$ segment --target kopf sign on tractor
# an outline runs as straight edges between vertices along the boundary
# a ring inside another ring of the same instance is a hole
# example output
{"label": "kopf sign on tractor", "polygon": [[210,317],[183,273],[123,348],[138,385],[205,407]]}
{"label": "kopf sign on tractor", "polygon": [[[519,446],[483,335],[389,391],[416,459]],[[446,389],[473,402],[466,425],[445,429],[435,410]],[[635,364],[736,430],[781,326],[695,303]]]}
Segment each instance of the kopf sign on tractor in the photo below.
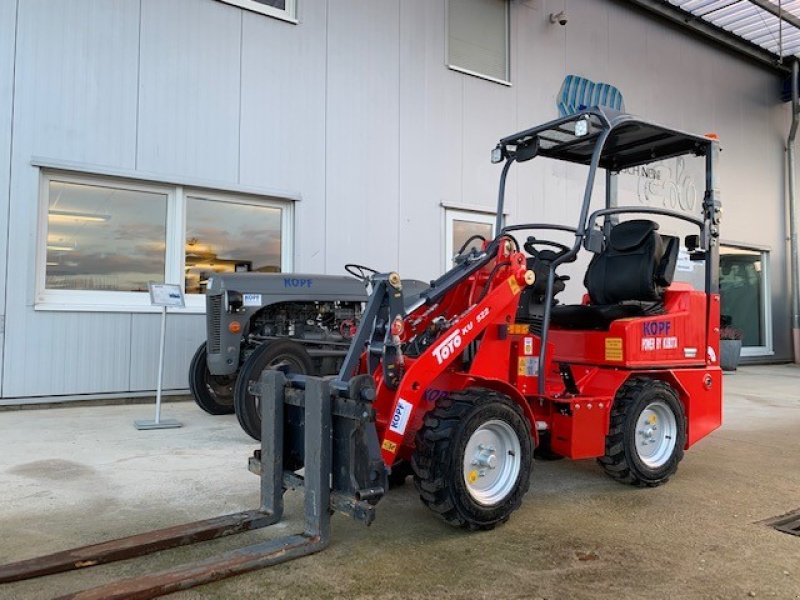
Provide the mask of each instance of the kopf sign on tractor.
{"label": "kopf sign on tractor", "polygon": [[[490,529],[508,520],[528,490],[535,454],[594,460],[615,480],[637,486],[658,486],[674,475],[685,451],[721,424],[722,377],[718,362],[720,309],[718,279],[720,198],[715,177],[719,148],[717,140],[685,133],[606,109],[592,108],[501,139],[492,153],[493,162],[502,163],[494,240],[470,240],[455,259],[455,266],[412,299],[404,298],[403,282],[397,272],[372,275],[372,291],[337,377],[325,378],[292,374],[286,369],[266,369],[250,391],[260,397],[262,449],[250,460],[250,468],[261,475],[262,503],[260,510],[219,518],[225,525],[202,522],[146,534],[168,547],[272,523],[281,518],[284,489],[304,487],[306,527],[302,534],[250,546],[189,566],[88,591],[87,597],[150,597],[318,551],[328,545],[330,509],[369,523],[375,518],[375,507],[388,488],[388,477],[411,472],[423,503],[449,524],[470,529]],[[573,225],[532,223],[504,226],[505,181],[512,166],[543,157],[589,166],[580,212]],[[623,170],[682,155],[704,157],[706,174],[701,216],[659,208],[616,206],[614,175]],[[680,243],[677,237],[660,234],[654,216],[680,220],[698,229],[684,240],[691,259],[705,264],[704,291],[673,280]],[[583,251],[593,254],[584,278],[587,293],[580,305],[562,305],[555,301],[567,279],[557,271]],[[607,172],[605,208],[589,212],[596,175],[601,168]],[[44,572],[18,563],[0,569],[0,580]],[[77,550],[82,561],[99,561],[87,548]],[[565,244],[542,236],[567,236]]]}

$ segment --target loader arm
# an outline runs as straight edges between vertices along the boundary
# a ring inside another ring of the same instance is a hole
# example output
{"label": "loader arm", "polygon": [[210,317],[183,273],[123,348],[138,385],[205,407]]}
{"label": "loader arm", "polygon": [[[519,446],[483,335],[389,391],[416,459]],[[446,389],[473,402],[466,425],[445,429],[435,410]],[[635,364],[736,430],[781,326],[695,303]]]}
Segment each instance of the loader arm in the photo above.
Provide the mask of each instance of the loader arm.
{"label": "loader arm", "polygon": [[[415,359],[405,359],[408,365],[396,390],[383,379],[380,373],[376,372],[377,392],[375,406],[377,414],[390,416],[382,431],[381,452],[386,465],[391,466],[397,458],[397,452],[405,440],[412,439],[418,429],[427,410],[424,394],[434,380],[450,368],[468,346],[483,336],[489,328],[496,327],[504,336],[516,310],[521,290],[526,284],[525,256],[517,251],[503,257],[500,249],[497,260],[508,264],[495,269],[486,284],[488,291],[476,302],[467,308],[440,337]],[[463,284],[472,286],[469,282],[462,280]],[[458,293],[455,288],[450,293]]]}

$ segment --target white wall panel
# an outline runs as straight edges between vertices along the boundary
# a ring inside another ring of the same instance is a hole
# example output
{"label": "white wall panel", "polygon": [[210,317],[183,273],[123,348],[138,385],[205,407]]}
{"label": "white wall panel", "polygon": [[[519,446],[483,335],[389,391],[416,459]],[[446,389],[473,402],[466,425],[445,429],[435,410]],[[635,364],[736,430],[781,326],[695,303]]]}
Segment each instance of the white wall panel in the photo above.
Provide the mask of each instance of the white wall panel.
{"label": "white wall panel", "polygon": [[[325,2],[302,2],[299,7],[300,24],[296,25],[250,12],[243,12],[242,51],[240,182],[249,185],[300,192],[303,198],[295,206],[295,217],[298,224],[295,233],[295,272],[325,272],[325,124],[326,30],[327,7]],[[342,265],[331,265],[332,272],[338,272]]]}
{"label": "white wall panel", "polygon": [[[190,360],[198,347],[205,339],[205,317],[201,315],[185,315],[169,313],[167,317],[163,389],[187,389],[188,371]],[[132,316],[130,375],[130,391],[144,391],[155,390],[157,381],[161,314],[137,314]]]}
{"label": "white wall panel", "polygon": [[462,171],[464,75],[445,68],[445,1],[417,0],[400,3],[400,57],[399,154],[400,230],[398,263],[402,276],[426,280],[437,277],[445,266],[444,247],[444,210],[440,203],[462,203]]}
{"label": "white wall panel", "polygon": [[10,188],[8,285],[3,396],[11,397],[21,395],[86,393],[122,389],[128,385],[127,371],[129,316],[33,312],[35,247],[37,234],[38,170],[29,165],[32,155],[124,168],[134,168],[135,150],[139,0],[74,0],[54,3],[43,0],[21,0],[19,4],[15,74],[14,135]]}
{"label": "white wall panel", "polygon": [[5,342],[5,313],[6,279],[7,239],[8,227],[3,225],[8,224],[9,195],[10,155],[12,144],[12,116],[14,72],[14,57],[16,38],[16,24],[17,0],[0,3],[0,382],[0,397],[2,397],[3,379],[3,357]]}
{"label": "white wall panel", "polygon": [[398,264],[398,212],[399,60],[399,3],[393,0],[337,0],[331,3],[328,17],[326,155],[327,159],[326,248],[326,271],[339,274],[345,262],[363,262],[383,270],[396,269]]}
{"label": "white wall panel", "polygon": [[141,29],[141,72],[139,90],[138,169],[155,173],[167,173],[235,183],[238,178],[239,140],[239,93],[242,10],[211,0],[142,0]]}
{"label": "white wall panel", "polygon": [[127,391],[130,356],[130,315],[123,313],[77,313],[37,312],[26,310],[8,326],[8,350],[6,354],[4,397],[82,394]]}

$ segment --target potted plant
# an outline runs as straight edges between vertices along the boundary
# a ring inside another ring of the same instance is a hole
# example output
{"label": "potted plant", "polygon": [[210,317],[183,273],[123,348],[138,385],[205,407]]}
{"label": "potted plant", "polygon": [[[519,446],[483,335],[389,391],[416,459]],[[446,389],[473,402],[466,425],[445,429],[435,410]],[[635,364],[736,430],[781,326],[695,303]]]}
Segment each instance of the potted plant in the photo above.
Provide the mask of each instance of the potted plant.
{"label": "potted plant", "polygon": [[720,365],[723,371],[735,371],[738,366],[742,345],[743,331],[730,326],[725,326],[720,329]]}

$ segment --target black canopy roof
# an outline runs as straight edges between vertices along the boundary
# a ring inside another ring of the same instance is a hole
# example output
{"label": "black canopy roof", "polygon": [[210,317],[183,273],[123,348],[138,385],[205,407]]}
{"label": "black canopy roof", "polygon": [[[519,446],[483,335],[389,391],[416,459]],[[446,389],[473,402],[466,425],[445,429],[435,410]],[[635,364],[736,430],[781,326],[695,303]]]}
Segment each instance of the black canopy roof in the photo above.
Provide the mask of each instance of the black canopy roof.
{"label": "black canopy roof", "polygon": [[599,107],[595,107],[500,139],[499,145],[508,153],[514,153],[518,148],[539,142],[537,155],[582,164],[589,164],[598,141],[604,131],[611,130],[601,155],[599,166],[614,171],[618,171],[684,154],[703,155],[712,142],[710,139],[676,130],[645,121],[631,115]]}

